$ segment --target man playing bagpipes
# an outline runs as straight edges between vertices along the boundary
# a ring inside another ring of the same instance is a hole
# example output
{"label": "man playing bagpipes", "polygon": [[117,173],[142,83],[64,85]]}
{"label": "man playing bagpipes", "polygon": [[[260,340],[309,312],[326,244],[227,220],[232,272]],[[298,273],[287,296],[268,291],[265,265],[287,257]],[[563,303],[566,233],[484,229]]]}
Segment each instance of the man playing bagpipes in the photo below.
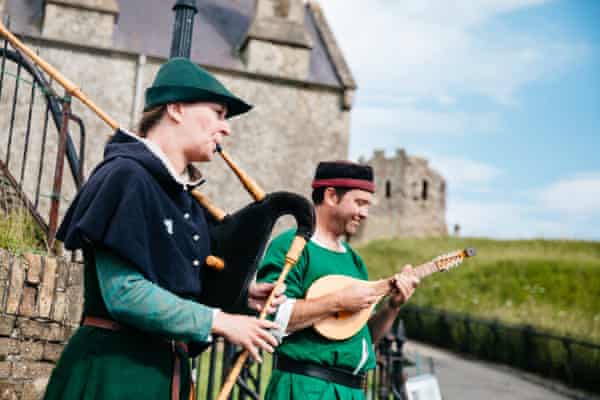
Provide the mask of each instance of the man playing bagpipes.
{"label": "man playing bagpipes", "polygon": [[[367,270],[360,256],[342,238],[355,233],[360,225],[367,217],[375,189],[371,167],[344,161],[320,162],[317,168],[312,186],[312,198],[316,208],[316,228],[314,234],[286,279],[286,300],[278,309],[276,320],[281,327],[282,342],[276,350],[277,361],[266,392],[266,400],[301,399],[364,399],[365,372],[375,367],[375,356],[373,346],[387,331],[397,316],[400,307],[412,294],[419,280],[412,273],[412,268],[409,264],[393,279],[392,295],[356,334],[344,339],[333,339],[322,336],[312,326],[323,319],[361,311],[373,306],[381,297],[373,287],[360,284],[353,284],[314,298],[305,299],[312,284],[320,278],[334,274],[367,280]],[[293,230],[284,233],[273,240],[267,251],[257,276],[258,281],[272,282],[277,278],[282,266],[282,258],[294,234]]]}
{"label": "man playing bagpipes", "polygon": [[[278,341],[268,332],[277,324],[250,316],[229,313],[198,303],[209,284],[202,279],[205,260],[215,247],[210,235],[211,217],[193,198],[190,191],[203,182],[191,163],[210,161],[222,138],[230,134],[227,118],[247,112],[251,107],[231,93],[209,73],[186,59],[176,58],[163,65],[146,93],[144,114],[136,134],[118,129],[106,145],[103,161],[98,165],[71,205],[57,234],[68,250],[82,249],[84,256],[85,303],[82,323],[65,348],[48,383],[45,399],[188,399],[190,389],[189,356],[195,354],[211,340],[211,335],[219,335],[249,351],[258,360],[260,349],[272,352]],[[248,292],[250,304],[259,310],[273,287],[269,284],[251,284]],[[278,295],[273,305],[278,305],[285,298]]]}

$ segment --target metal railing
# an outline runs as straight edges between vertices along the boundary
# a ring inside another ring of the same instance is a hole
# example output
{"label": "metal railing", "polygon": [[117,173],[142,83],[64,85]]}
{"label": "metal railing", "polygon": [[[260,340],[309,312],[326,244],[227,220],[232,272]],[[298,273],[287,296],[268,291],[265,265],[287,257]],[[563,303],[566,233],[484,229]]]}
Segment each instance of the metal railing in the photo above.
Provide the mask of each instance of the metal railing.
{"label": "metal railing", "polygon": [[[217,394],[226,378],[228,373],[240,352],[236,346],[219,338],[200,356],[193,363],[195,369],[193,374],[196,379],[196,387],[197,391],[194,397],[198,400],[205,399],[207,400],[216,398]],[[254,363],[247,361],[237,380],[237,384],[230,398],[241,399],[257,399],[261,398],[261,385],[270,374],[271,369],[260,364]],[[266,364],[270,365],[271,357],[263,357]]]}
{"label": "metal railing", "polygon": [[[401,320],[396,322],[396,328],[385,335],[376,347],[376,368],[368,373],[367,385],[364,389],[368,400],[398,399],[405,400],[404,384],[407,378],[405,367],[409,366],[414,367],[415,363],[407,358],[403,353],[403,345],[406,340]],[[194,375],[196,382],[196,392],[193,399],[200,400],[214,400],[239,352],[235,346],[219,338],[201,355],[192,363],[195,367]],[[241,400],[252,399],[260,399],[264,397],[264,390],[270,377],[274,363],[270,355],[263,355],[264,364],[258,364],[247,361],[229,398]],[[429,365],[429,371],[433,371],[433,365]]]}
{"label": "metal railing", "polygon": [[544,332],[527,325],[515,326],[473,317],[467,314],[455,313],[410,305],[406,305],[401,312],[407,331],[407,336],[413,339],[431,343],[454,351],[472,355],[477,358],[501,363],[539,374],[548,378],[560,380],[571,386],[600,393],[600,383],[597,378],[600,374],[600,344],[593,343]]}
{"label": "metal railing", "polygon": [[[63,174],[64,161],[66,156],[73,185],[77,190],[84,181],[83,171],[85,135],[85,128],[83,122],[71,112],[71,96],[58,96],[52,87],[52,83],[41,71],[9,44],[6,40],[2,39],[0,51],[0,172],[11,187],[15,198],[27,207],[37,223],[45,234],[50,247],[52,244],[58,221],[61,197],[64,185]],[[74,121],[77,127],[79,147],[77,152],[71,133],[70,121]],[[2,204],[7,209],[8,204]]]}

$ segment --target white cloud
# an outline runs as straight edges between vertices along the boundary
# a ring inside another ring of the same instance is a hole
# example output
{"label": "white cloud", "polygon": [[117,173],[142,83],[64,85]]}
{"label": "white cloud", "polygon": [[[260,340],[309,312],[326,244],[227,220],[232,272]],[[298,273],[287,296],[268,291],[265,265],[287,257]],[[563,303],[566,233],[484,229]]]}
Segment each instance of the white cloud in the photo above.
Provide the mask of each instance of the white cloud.
{"label": "white cloud", "polygon": [[357,78],[360,90],[432,99],[452,99],[461,94],[480,94],[502,103],[513,102],[514,94],[527,83],[555,74],[587,50],[584,45],[574,43],[561,43],[542,36],[509,31],[495,32],[485,30],[487,22],[500,15],[543,4],[546,0],[434,1],[415,0],[398,2],[382,0],[352,2],[351,7],[346,0],[323,0],[322,4],[331,25]]}
{"label": "white cloud", "polygon": [[428,134],[461,135],[476,133],[489,133],[495,131],[499,123],[498,116],[493,113],[471,113],[459,111],[432,111],[409,106],[399,107],[373,107],[365,106],[355,108],[352,117],[353,129],[359,132],[368,132],[370,137],[375,133],[384,131],[396,134]]}
{"label": "white cloud", "polygon": [[435,111],[422,109],[409,104],[385,107],[365,106],[355,107],[352,114],[351,131],[351,142],[350,157],[354,159],[361,155],[368,157],[372,154],[373,149],[378,148],[394,149],[403,147],[403,142],[408,135],[433,135],[460,136],[470,134],[490,134],[498,131],[500,120],[498,114],[490,112],[471,113],[460,111]]}
{"label": "white cloud", "polygon": [[594,237],[592,232],[582,233],[577,231],[577,227],[557,218],[550,213],[544,214],[530,207],[517,205],[513,203],[453,200],[448,202],[447,221],[451,228],[456,222],[461,226],[461,236],[488,237],[506,239],[535,238],[555,238]]}
{"label": "white cloud", "polygon": [[530,238],[534,237],[600,240],[600,202],[600,172],[580,173],[568,178],[564,178],[542,188],[531,190],[531,201],[521,204],[505,201],[466,200],[453,194],[450,184],[447,214],[447,222],[451,226],[457,222],[461,227],[461,233],[465,236],[482,236],[498,238]]}
{"label": "white cloud", "polygon": [[427,156],[433,168],[442,174],[446,180],[448,189],[454,193],[463,192],[488,192],[494,180],[504,172],[495,166],[478,161],[457,157],[451,157],[431,154]]}
{"label": "white cloud", "polygon": [[350,4],[345,0],[322,0],[322,5],[329,21],[358,81],[359,89],[352,115],[350,157],[370,156],[374,148],[384,148],[389,151],[403,146],[407,135],[463,135],[495,133],[500,132],[502,108],[493,112],[475,111],[461,107],[464,96],[480,95],[500,104],[514,104],[517,92],[530,82],[549,77],[556,78],[561,70],[581,57],[587,50],[586,45],[543,37],[541,32],[526,33],[491,27],[490,21],[505,14],[541,5],[551,0],[469,0],[457,1],[409,0],[398,2],[387,0],[357,1]]}
{"label": "white cloud", "polygon": [[587,173],[580,173],[568,178],[562,179],[542,189],[538,193],[538,198],[542,206],[548,209],[573,215],[581,215],[585,216],[600,215],[600,172],[591,172]]}
{"label": "white cloud", "polygon": [[[404,14],[411,19],[419,19],[430,22],[440,22],[444,21],[449,24],[453,24],[461,26],[467,26],[476,25],[487,19],[496,15],[515,11],[549,2],[549,0],[480,0],[476,2],[467,0],[459,1],[447,2],[436,0],[413,0],[411,1],[404,1],[397,5],[397,9],[402,10]],[[390,2],[382,1],[375,1],[381,5],[389,6]]]}
{"label": "white cloud", "polygon": [[456,100],[455,98],[448,95],[443,94],[438,96],[437,101],[442,105],[451,105],[456,104]]}

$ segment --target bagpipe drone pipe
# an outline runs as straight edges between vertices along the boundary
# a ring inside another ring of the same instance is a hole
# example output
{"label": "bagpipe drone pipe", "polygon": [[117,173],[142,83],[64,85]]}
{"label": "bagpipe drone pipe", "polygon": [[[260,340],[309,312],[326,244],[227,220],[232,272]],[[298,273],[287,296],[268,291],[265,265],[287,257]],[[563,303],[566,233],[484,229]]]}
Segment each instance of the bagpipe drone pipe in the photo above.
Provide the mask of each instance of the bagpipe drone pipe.
{"label": "bagpipe drone pipe", "polygon": [[[211,238],[211,252],[214,258],[208,257],[207,262],[210,266],[202,269],[202,291],[200,302],[204,304],[217,307],[229,312],[244,312],[247,308],[248,288],[253,278],[276,221],[283,215],[291,215],[295,218],[297,225],[296,235],[308,240],[313,233],[315,220],[314,209],[312,205],[306,198],[290,192],[275,192],[267,195],[263,198],[244,207],[236,212],[226,216],[220,221],[215,220],[208,225]],[[216,261],[214,257],[221,259],[222,263],[210,261]]]}

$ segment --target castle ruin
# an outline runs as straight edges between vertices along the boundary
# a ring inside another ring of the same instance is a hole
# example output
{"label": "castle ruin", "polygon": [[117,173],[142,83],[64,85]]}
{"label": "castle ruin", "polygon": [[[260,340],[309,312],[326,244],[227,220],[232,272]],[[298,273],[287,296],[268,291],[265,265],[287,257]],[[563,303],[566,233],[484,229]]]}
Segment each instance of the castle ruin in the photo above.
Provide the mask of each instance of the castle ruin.
{"label": "castle ruin", "polygon": [[352,239],[357,242],[363,242],[375,239],[395,237],[414,237],[443,236],[447,235],[447,228],[445,220],[446,200],[446,183],[441,175],[430,167],[426,159],[419,157],[407,155],[405,151],[401,149],[396,152],[394,157],[386,158],[384,151],[375,151],[371,159],[360,161],[373,167],[374,171],[376,188],[375,203],[370,209],[368,218],[359,231]]}

